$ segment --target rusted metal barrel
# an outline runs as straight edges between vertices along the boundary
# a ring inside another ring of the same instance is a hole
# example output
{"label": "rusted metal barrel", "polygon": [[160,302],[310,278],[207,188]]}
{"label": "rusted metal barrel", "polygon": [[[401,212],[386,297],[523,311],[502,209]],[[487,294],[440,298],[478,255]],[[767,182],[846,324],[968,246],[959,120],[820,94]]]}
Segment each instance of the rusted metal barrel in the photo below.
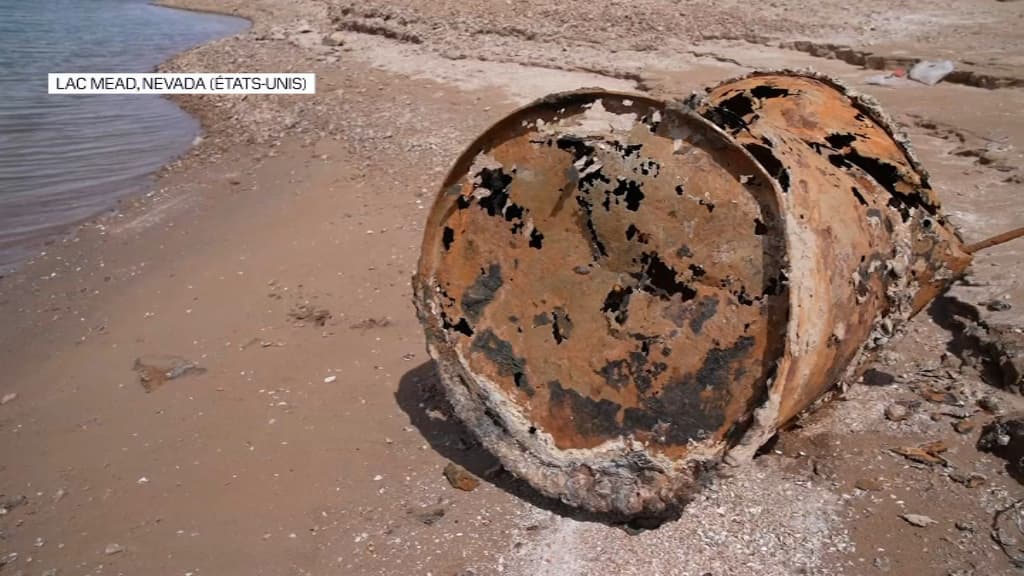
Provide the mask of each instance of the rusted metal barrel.
{"label": "rusted metal barrel", "polygon": [[485,132],[456,161],[437,196],[426,227],[413,294],[428,346],[455,412],[505,467],[542,493],[578,507],[620,518],[672,515],[723,460],[749,457],[777,429],[855,369],[865,352],[880,344],[970,262],[956,235],[941,217],[923,172],[877,107],[822,78],[778,73],[726,82],[685,106],[629,94],[585,91],[554,95],[513,113]]}

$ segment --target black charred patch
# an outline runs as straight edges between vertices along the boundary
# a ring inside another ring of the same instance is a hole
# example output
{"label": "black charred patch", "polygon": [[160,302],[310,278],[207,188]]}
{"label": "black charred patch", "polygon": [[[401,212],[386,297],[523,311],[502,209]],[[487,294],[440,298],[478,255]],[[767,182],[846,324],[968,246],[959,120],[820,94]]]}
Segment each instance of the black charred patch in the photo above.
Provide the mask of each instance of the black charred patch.
{"label": "black charred patch", "polygon": [[857,200],[859,204],[863,206],[867,206],[868,204],[866,200],[860,192],[857,187],[851,187],[851,191]]}
{"label": "black charred patch", "polygon": [[495,335],[492,330],[488,329],[476,336],[471,345],[471,349],[482,354],[494,364],[500,376],[512,377],[515,385],[526,393],[532,396],[535,391],[528,381],[525,370],[525,360],[515,355],[511,344]]}
{"label": "black charred patch", "polygon": [[676,250],[676,255],[680,258],[689,258],[693,256],[692,250],[688,246],[684,245]]}
{"label": "black charred patch", "polygon": [[704,324],[717,313],[718,299],[714,297],[708,296],[701,299],[697,302],[696,312],[690,322],[690,327],[694,334],[700,334]]}
{"label": "black charred patch", "polygon": [[754,112],[754,102],[746,95],[741,93],[733,96],[721,102],[714,110],[718,112],[712,121],[724,128],[739,130],[746,128],[749,124],[742,118]]}
{"label": "black charred patch", "polygon": [[607,294],[601,309],[603,313],[611,315],[612,319],[619,325],[625,324],[628,316],[628,307],[632,289],[616,286]]}
{"label": "black charred patch", "polygon": [[631,240],[636,239],[639,244],[648,244],[650,240],[650,235],[639,230],[632,222],[627,229],[625,234],[627,240]]}
{"label": "black charred patch", "polygon": [[716,347],[709,351],[702,366],[697,372],[669,382],[657,396],[645,398],[641,408],[626,408],[623,415],[623,427],[627,429],[644,429],[651,430],[660,422],[673,422],[671,426],[663,427],[661,434],[667,444],[684,444],[689,440],[705,438],[723,425],[725,418],[724,411],[729,399],[728,385],[734,379],[738,363],[745,358],[755,342],[753,337],[743,336],[728,348]]}
{"label": "black charred patch", "polygon": [[465,318],[460,318],[458,322],[451,326],[450,328],[468,337],[472,336],[474,332],[470,326]]}
{"label": "black charred patch", "polygon": [[500,168],[494,169],[484,168],[476,175],[480,180],[478,188],[489,190],[491,194],[479,199],[478,204],[491,216],[502,215],[509,198],[509,187],[513,179],[512,175],[508,175]]}
{"label": "black charred patch", "polygon": [[685,191],[685,187],[681,184],[675,187],[675,193],[679,196],[680,196],[684,195]]}
{"label": "black charred patch", "polygon": [[935,214],[935,207],[925,202],[924,198],[917,192],[906,194],[897,190],[896,186],[902,179],[898,167],[873,157],[863,156],[856,151],[851,149],[841,154],[832,154],[827,157],[834,166],[848,169],[852,166],[856,166],[869,175],[892,196],[888,205],[899,212],[905,223],[910,218],[909,209],[920,208],[931,214]]}
{"label": "black charred patch", "polygon": [[486,271],[481,270],[481,274],[473,284],[466,289],[462,296],[461,305],[464,314],[470,318],[474,323],[478,321],[484,309],[493,299],[496,292],[502,285],[501,267],[498,263],[490,264]]}
{"label": "black charred patch", "polygon": [[651,388],[655,379],[667,370],[667,365],[662,362],[649,362],[650,346],[650,341],[644,341],[641,346],[641,350],[630,352],[628,365],[636,388],[641,394],[646,394]]}
{"label": "black charred patch", "polygon": [[820,155],[824,154],[825,146],[818,142],[810,141],[804,141],[814,152]]}
{"label": "black charred patch", "polygon": [[591,245],[593,257],[596,261],[599,257],[607,257],[607,251],[598,234],[592,218],[593,206],[590,202],[584,195],[581,194],[576,196],[577,201],[581,208],[581,219],[584,226],[587,230],[591,239]]}
{"label": "black charred patch", "polygon": [[754,227],[754,234],[759,236],[764,235],[768,232],[768,228],[764,222],[760,218],[755,218],[754,222],[755,226]]}
{"label": "black charred patch", "polygon": [[679,294],[684,302],[693,299],[696,295],[696,291],[684,282],[679,281],[677,272],[670,266],[663,262],[656,253],[644,253],[641,257],[641,271],[631,274],[638,282],[639,289],[650,294],[657,296],[663,300],[669,300],[674,294]]}
{"label": "black charred patch", "polygon": [[533,248],[540,249],[542,248],[542,243],[544,236],[536,228],[531,232],[529,242],[529,246]]}
{"label": "black charred patch", "polygon": [[746,290],[745,286],[741,286],[739,290],[733,293],[740,305],[749,306],[753,305],[755,300],[750,296]]}
{"label": "black charred patch", "polygon": [[643,146],[642,144],[623,144],[618,141],[610,141],[609,145],[622,156],[623,159],[628,159],[631,157],[639,158],[639,153]]}
{"label": "black charred patch", "polygon": [[552,334],[556,344],[560,344],[571,336],[573,325],[572,321],[567,311],[561,307],[556,307],[552,314],[553,319],[552,326]]}
{"label": "black charred patch", "polygon": [[457,207],[459,210],[463,210],[471,206],[471,197],[462,195],[458,198],[456,202]]}
{"label": "black charred patch", "polygon": [[834,133],[825,137],[826,142],[835,149],[840,150],[849,146],[857,139],[857,135],[846,133]]}
{"label": "black charred patch", "polygon": [[698,202],[700,205],[705,206],[709,214],[713,212],[715,208],[715,204],[713,202],[703,199],[699,199]]}
{"label": "black charred patch", "polygon": [[628,369],[627,361],[623,359],[619,359],[608,362],[597,372],[608,385],[618,390],[630,383],[631,379]]}
{"label": "black charred patch", "polygon": [[783,293],[788,288],[788,277],[784,271],[779,271],[778,275],[776,276],[769,277],[765,283],[764,289],[762,294],[765,296],[775,296]]}
{"label": "black charred patch", "polygon": [[617,416],[622,407],[618,404],[606,399],[596,400],[583,396],[575,390],[563,388],[559,381],[555,380],[547,384],[549,391],[549,403],[551,414],[556,417],[562,417],[566,411],[574,416],[573,421],[578,432],[584,437],[598,437],[609,438],[621,434],[621,429],[617,420]]}
{"label": "black charred patch", "polygon": [[705,276],[706,272],[704,268],[698,264],[691,264],[687,266],[690,271],[693,278],[699,278]]}
{"label": "black charred patch", "polygon": [[551,319],[547,312],[542,312],[542,313],[535,315],[532,322],[534,327],[545,326],[551,324]]}
{"label": "black charred patch", "polygon": [[649,175],[656,178],[660,172],[660,164],[653,159],[646,159],[639,164],[638,168],[641,174],[646,176]]}
{"label": "black charred patch", "polygon": [[784,192],[788,192],[790,185],[790,176],[788,171],[781,162],[768,147],[751,143],[744,146],[773,179],[777,181]]}
{"label": "black charred patch", "polygon": [[447,226],[443,228],[442,241],[445,252],[449,250],[455,238],[455,234],[453,229]]}
{"label": "black charred patch", "polygon": [[791,94],[788,89],[779,88],[768,85],[761,85],[750,90],[751,94],[756,98],[761,99],[769,99],[788,96]]}
{"label": "black charred patch", "polygon": [[606,210],[610,210],[612,197],[616,198],[614,203],[618,204],[620,199],[625,203],[627,209],[631,211],[637,211],[644,196],[639,183],[633,180],[620,178],[616,187],[607,193],[605,200],[602,204]]}

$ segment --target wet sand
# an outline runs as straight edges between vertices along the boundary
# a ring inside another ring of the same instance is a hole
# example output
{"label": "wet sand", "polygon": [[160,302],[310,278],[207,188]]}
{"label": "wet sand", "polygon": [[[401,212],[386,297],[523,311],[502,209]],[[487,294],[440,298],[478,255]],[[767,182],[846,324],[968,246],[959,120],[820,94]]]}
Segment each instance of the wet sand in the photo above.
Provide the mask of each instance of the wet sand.
{"label": "wet sand", "polygon": [[[783,435],[773,451],[719,482],[689,507],[681,520],[639,535],[585,520],[537,497],[500,470],[453,419],[432,388],[433,375],[409,299],[425,212],[449,163],[475,135],[514,107],[552,91],[588,86],[677,94],[759,67],[816,67],[876,96],[908,130],[946,207],[969,241],[1020,224],[1021,88],[986,89],[960,84],[882,88],[862,85],[872,70],[776,45],[816,37],[822,20],[861,22],[843,43],[874,38],[868,28],[883,12],[890,41],[906,22],[940,22],[949,37],[1002,63],[1020,63],[1019,37],[1005,23],[1019,20],[1024,3],[975,3],[955,21],[940,21],[955,3],[893,7],[879,2],[802,11],[784,1],[763,21],[699,3],[683,15],[667,3],[643,2],[636,10],[659,17],[672,42],[645,46],[643,17],[616,31],[617,8],[545,15],[542,2],[519,2],[514,23],[505,3],[438,3],[408,12],[419,3],[361,3],[346,13],[340,4],[187,0],[182,5],[250,16],[253,29],[178,56],[164,66],[167,71],[309,71],[319,75],[316,97],[185,97],[178,102],[202,121],[206,134],[200,146],[162,171],[152,192],[124,203],[118,213],[91,222],[0,282],[0,395],[17,394],[0,407],[0,444],[4,573],[115,574],[793,574],[1013,574],[988,534],[994,511],[1024,494],[999,460],[974,449],[977,432],[961,434],[916,392],[924,384],[953,387],[971,408],[982,395],[995,396],[1006,411],[1021,407],[1021,398],[984,382],[974,352],[958,350],[949,314],[938,308],[918,317],[878,368],[898,378],[886,386],[857,386]],[[978,258],[969,285],[952,293],[993,325],[1023,326],[1022,245],[1000,247]],[[952,470],[913,466],[888,449],[938,439],[948,443]],[[146,390],[132,366],[176,361],[205,368]],[[450,460],[485,478],[472,493],[452,489],[441,473]],[[908,420],[889,422],[884,409],[899,400],[923,402]],[[935,36],[908,35],[902,51],[932,49]],[[926,514],[939,523],[920,529],[901,519],[903,513]],[[953,480],[950,472],[983,474],[985,484],[969,486]],[[995,313],[978,304],[1003,298],[1014,307]],[[325,46],[321,39],[341,28],[342,47]],[[580,23],[579,32],[551,25],[561,19]],[[723,39],[714,28],[750,33]],[[436,22],[449,22],[448,34],[434,33]],[[979,424],[993,416],[975,408]]]}

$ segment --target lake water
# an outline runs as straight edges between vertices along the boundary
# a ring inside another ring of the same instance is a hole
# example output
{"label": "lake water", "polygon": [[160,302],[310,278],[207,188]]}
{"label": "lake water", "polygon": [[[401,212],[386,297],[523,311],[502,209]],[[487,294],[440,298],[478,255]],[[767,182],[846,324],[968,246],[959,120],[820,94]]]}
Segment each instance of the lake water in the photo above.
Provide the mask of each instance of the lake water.
{"label": "lake water", "polygon": [[197,122],[165,98],[151,95],[47,95],[47,72],[147,72],[171,56],[199,44],[242,31],[250,25],[243,19],[169,9],[150,5],[144,0],[0,0],[0,271],[11,268],[38,247],[42,240],[67,231],[68,226],[112,207],[118,198],[148,188],[151,174],[187,149],[200,132]]}

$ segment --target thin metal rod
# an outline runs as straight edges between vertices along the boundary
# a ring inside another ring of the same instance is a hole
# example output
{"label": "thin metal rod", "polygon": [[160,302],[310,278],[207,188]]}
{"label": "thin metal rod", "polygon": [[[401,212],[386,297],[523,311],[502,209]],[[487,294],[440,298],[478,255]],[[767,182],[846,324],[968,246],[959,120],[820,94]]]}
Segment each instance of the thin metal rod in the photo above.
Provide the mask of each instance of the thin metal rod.
{"label": "thin metal rod", "polygon": [[1020,237],[1024,236],[1024,226],[1017,228],[991,237],[976,243],[966,246],[965,251],[970,254],[1001,244]]}

